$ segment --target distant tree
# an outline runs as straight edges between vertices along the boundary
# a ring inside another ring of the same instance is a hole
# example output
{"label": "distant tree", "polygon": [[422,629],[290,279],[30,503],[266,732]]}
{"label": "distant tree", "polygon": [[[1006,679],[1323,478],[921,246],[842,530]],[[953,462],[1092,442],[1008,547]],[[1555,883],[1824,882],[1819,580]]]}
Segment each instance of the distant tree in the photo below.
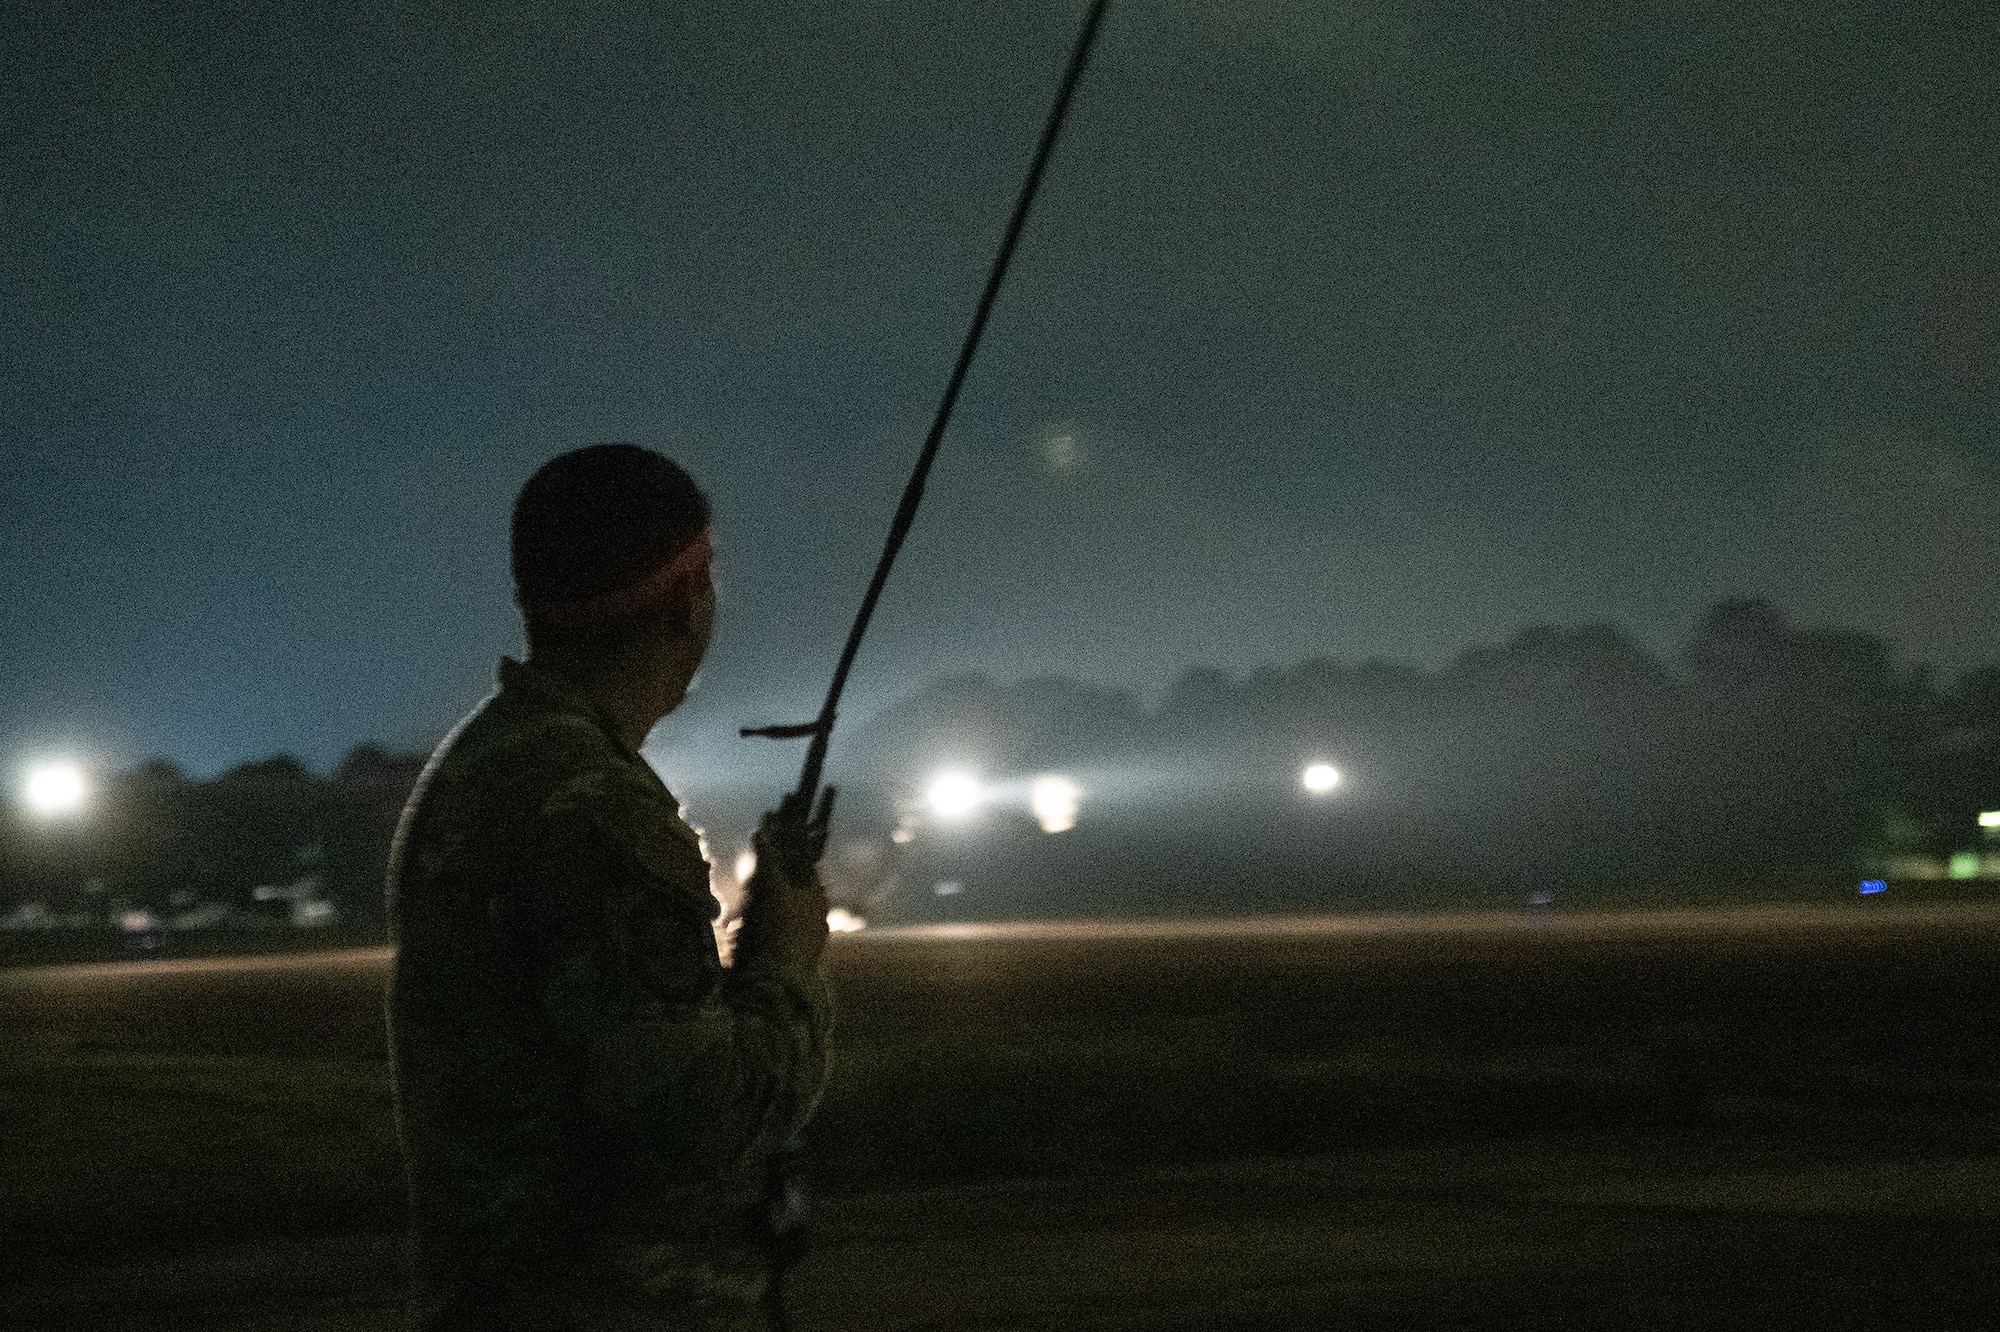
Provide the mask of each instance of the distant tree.
{"label": "distant tree", "polygon": [[162,909],[185,904],[199,875],[199,848],[196,841],[198,788],[176,765],[156,758],[111,779],[93,821],[93,837],[98,846],[99,871],[116,894],[136,905]]}
{"label": "distant tree", "polygon": [[1931,835],[1932,850],[1947,851],[1961,849],[1972,842],[1978,812],[2000,808],[2000,665],[1990,665],[1963,673],[1948,689],[1935,697],[1912,778],[1912,802]]}
{"label": "distant tree", "polygon": [[1437,756],[1426,793],[1436,805],[1496,858],[1566,879],[1615,872],[1661,873],[1674,852],[1667,824],[1682,753],[1674,725],[1683,703],[1680,688],[1664,665],[1615,626],[1592,624],[1574,627],[1537,626],[1523,631],[1503,646],[1473,649],[1456,660],[1439,681],[1436,725],[1451,745]]}
{"label": "distant tree", "polygon": [[1909,734],[1912,679],[1896,670],[1888,646],[1872,636],[1850,631],[1794,628],[1766,601],[1737,599],[1713,607],[1686,647],[1693,742],[1702,757],[1688,811],[1715,856],[1750,870],[1786,865],[1827,871],[1852,869],[1864,851],[1880,811],[1897,797],[1896,782],[1907,771],[1916,736]]}
{"label": "distant tree", "polygon": [[1236,682],[1228,673],[1213,667],[1196,667],[1182,673],[1167,690],[1152,717],[1150,729],[1159,747],[1201,748],[1221,742],[1235,748],[1243,729],[1243,700]]}
{"label": "distant tree", "polygon": [[384,915],[383,895],[387,860],[398,820],[426,759],[421,755],[392,753],[376,745],[361,745],[350,752],[324,787],[322,871],[327,892],[350,922],[366,926],[380,924]]}
{"label": "distant tree", "polygon": [[293,757],[279,756],[233,768],[212,782],[203,784],[193,802],[193,890],[203,897],[249,908],[252,890],[259,885],[285,885],[315,870],[323,847],[322,803],[318,780]]}

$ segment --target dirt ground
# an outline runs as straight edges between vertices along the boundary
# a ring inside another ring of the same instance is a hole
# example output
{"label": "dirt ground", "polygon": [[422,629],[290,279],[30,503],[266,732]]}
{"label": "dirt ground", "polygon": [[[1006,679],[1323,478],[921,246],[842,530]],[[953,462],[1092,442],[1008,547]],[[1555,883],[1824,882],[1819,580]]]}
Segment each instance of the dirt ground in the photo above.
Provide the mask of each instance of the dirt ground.
{"label": "dirt ground", "polygon": [[[819,1246],[794,1285],[800,1329],[1145,1328],[2000,1328],[2000,1051],[1995,1048],[2000,909],[1859,906],[1599,915],[1322,918],[1290,921],[942,928],[839,940],[842,1060],[814,1141],[822,1186]],[[7,1088],[0,1244],[13,1271],[3,1323],[23,1328],[387,1329],[398,1325],[401,1272],[380,1023],[382,952],[0,971],[0,1076]]]}

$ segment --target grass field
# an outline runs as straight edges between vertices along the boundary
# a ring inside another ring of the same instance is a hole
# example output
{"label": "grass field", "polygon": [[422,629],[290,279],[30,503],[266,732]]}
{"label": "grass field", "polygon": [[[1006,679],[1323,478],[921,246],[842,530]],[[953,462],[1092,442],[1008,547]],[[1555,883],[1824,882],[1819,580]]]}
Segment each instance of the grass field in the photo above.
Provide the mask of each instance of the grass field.
{"label": "grass field", "polygon": [[[841,1061],[813,1138],[824,1202],[821,1244],[797,1286],[801,1328],[1787,1327],[2000,1327],[1999,910],[1845,908],[1000,928],[917,931],[837,940]],[[381,952],[0,970],[0,1239],[13,1327],[387,1329],[397,1321],[400,1197],[380,1028]]]}

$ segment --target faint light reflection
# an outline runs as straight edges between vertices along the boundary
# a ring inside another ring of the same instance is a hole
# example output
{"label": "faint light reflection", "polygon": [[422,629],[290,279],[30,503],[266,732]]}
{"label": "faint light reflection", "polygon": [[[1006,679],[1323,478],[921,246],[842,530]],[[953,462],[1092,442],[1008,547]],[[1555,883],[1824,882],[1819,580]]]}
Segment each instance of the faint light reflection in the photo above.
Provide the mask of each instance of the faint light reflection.
{"label": "faint light reflection", "polygon": [[1050,774],[1036,777],[1030,787],[1030,808],[1043,832],[1053,834],[1069,830],[1076,825],[1082,791],[1075,782],[1063,776]]}
{"label": "faint light reflection", "polygon": [[1042,442],[1042,454],[1044,465],[1048,473],[1057,477],[1067,477],[1075,475],[1081,468],[1083,459],[1082,445],[1076,434],[1068,429],[1049,432]]}

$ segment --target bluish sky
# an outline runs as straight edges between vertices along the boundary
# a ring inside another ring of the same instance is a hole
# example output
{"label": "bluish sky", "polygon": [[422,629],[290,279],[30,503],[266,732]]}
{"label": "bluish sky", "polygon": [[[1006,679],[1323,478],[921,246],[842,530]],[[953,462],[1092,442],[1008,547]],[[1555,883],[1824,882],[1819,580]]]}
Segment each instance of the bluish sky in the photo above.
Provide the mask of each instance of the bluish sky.
{"label": "bluish sky", "polygon": [[[2000,29],[1986,5],[1581,5],[1547,18],[1498,7],[1408,2],[1118,0],[852,691],[857,714],[938,673],[1066,674],[1154,691],[1191,663],[1244,669],[1319,653],[1432,662],[1535,622],[1611,619],[1666,647],[1718,596],[1768,594],[1800,619],[1866,628],[1947,669],[2000,657],[2000,245]],[[323,768],[358,741],[424,746],[486,690],[495,657],[519,647],[504,558],[510,496],[544,457],[590,441],[635,439],[681,457],[715,496],[725,622],[695,698],[656,741],[669,767],[781,772],[796,755],[733,741],[735,725],[810,714],[963,330],[1082,7],[1078,3],[727,3],[10,6],[0,66],[0,573],[0,763],[63,749],[119,764],[162,753],[201,773],[284,750]]]}

